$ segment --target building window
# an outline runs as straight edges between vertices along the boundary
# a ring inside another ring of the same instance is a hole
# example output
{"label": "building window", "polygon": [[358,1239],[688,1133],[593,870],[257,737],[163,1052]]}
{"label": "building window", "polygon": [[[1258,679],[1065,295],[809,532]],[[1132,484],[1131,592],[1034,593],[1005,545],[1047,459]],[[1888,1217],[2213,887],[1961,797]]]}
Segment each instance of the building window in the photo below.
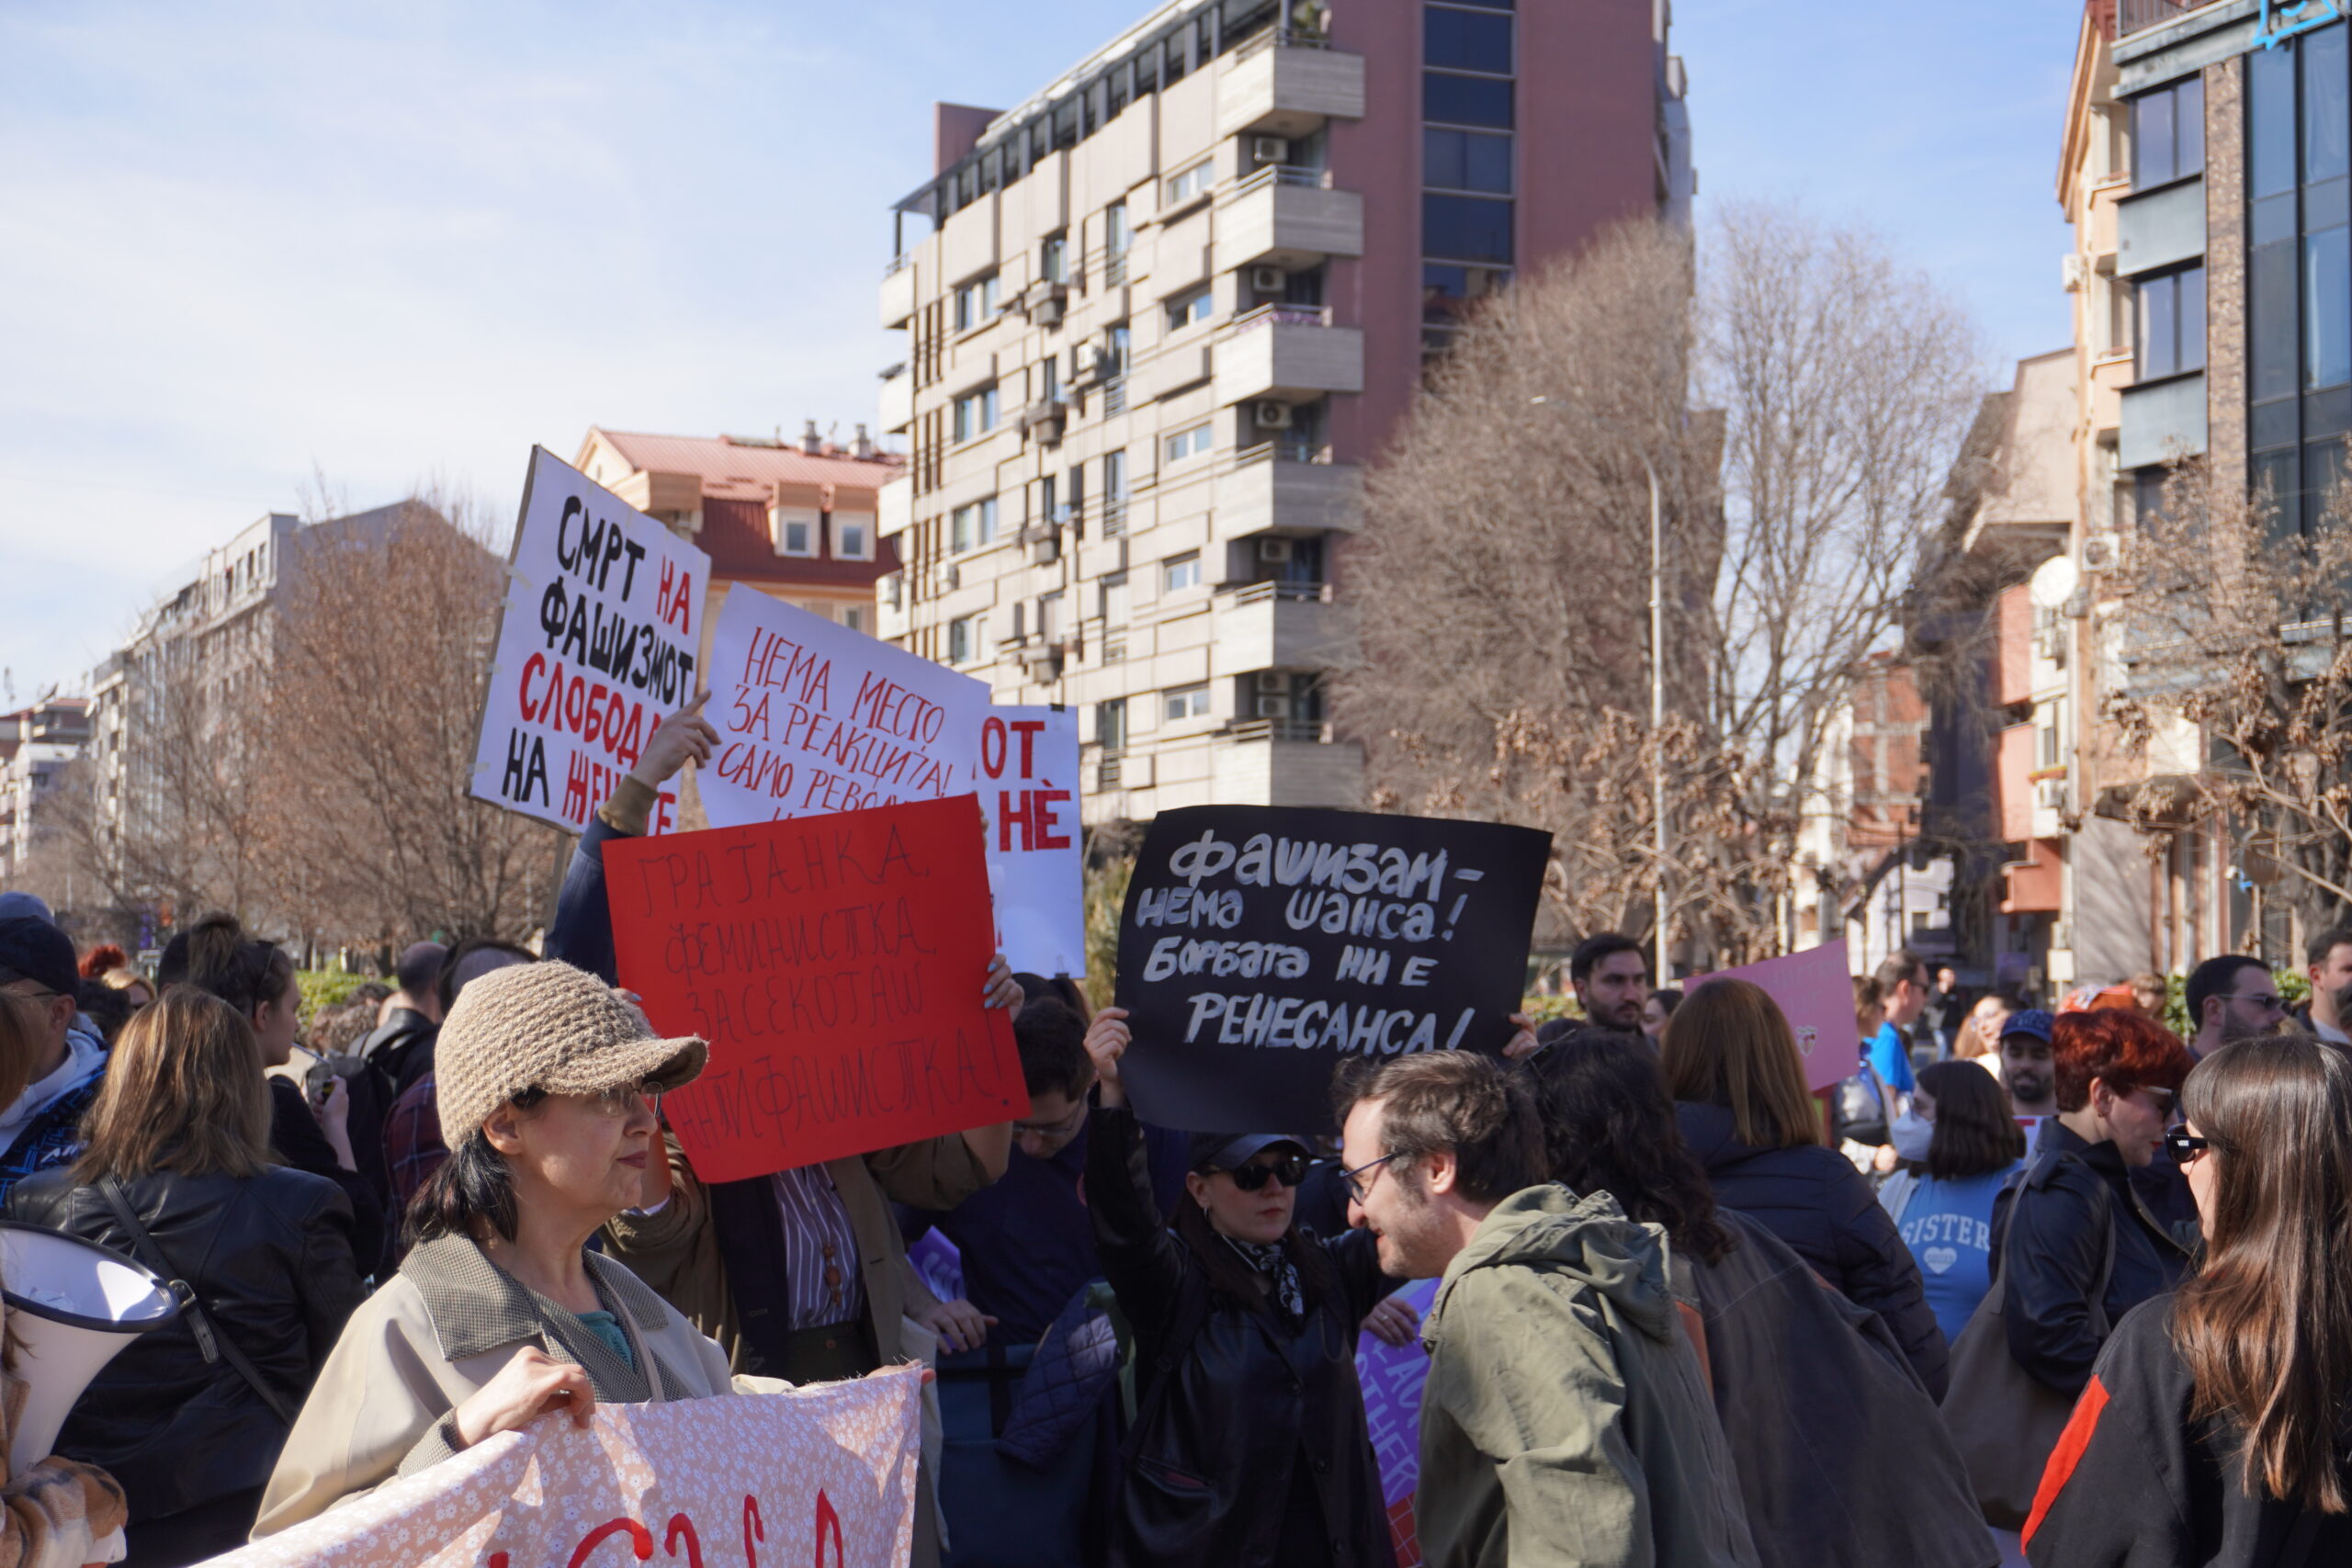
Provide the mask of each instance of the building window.
{"label": "building window", "polygon": [[1125,322],[1108,328],[1103,339],[1102,378],[1105,381],[1114,380],[1125,376],[1127,370],[1131,340],[1131,328]]}
{"label": "building window", "polygon": [[1000,301],[998,276],[992,274],[960,287],[956,291],[955,302],[955,330],[962,332],[985,324],[998,314]]}
{"label": "building window", "polygon": [[1513,191],[1510,135],[1428,127],[1424,131],[1424,185],[1431,188],[1510,195]]}
{"label": "building window", "polygon": [[1058,591],[1042,595],[1037,602],[1036,629],[1041,642],[1050,646],[1058,642],[1064,633],[1063,614],[1064,594]]}
{"label": "building window", "polygon": [[1512,258],[1513,203],[1502,200],[1429,193],[1422,196],[1424,252],[1429,255],[1461,261],[1509,263]]}
{"label": "building window", "polygon": [[997,529],[998,505],[997,499],[992,497],[955,508],[951,514],[950,541],[952,553],[960,553],[987,546],[994,540]]}
{"label": "building window", "polygon": [[1106,628],[1125,627],[1130,618],[1129,580],[1125,572],[1106,576],[1100,581],[1101,615]]}
{"label": "building window", "polygon": [[1171,464],[1182,461],[1191,457],[1207,453],[1212,447],[1213,425],[1204,423],[1164,438],[1163,448],[1165,461]]}
{"label": "building window", "polygon": [[1171,299],[1167,303],[1168,331],[1172,333],[1208,321],[1213,312],[1214,301],[1211,288],[1204,286]]}
{"label": "building window", "polygon": [[2199,265],[2136,281],[2138,302],[2138,341],[2135,346],[2137,380],[2146,381],[2205,367],[2205,269]]}
{"label": "building window", "polygon": [[1208,716],[1210,709],[1208,687],[1205,682],[1167,690],[1163,694],[1163,718],[1165,722],[1173,723]]}
{"label": "building window", "polygon": [[1435,71],[1425,71],[1423,118],[1435,123],[1475,127],[1510,128],[1513,122],[1513,83],[1508,80],[1454,74]]}
{"label": "building window", "polygon": [[833,553],[835,559],[868,561],[873,558],[873,533],[870,521],[862,514],[834,513],[833,518]]}
{"label": "building window", "polygon": [[1214,182],[1214,161],[1204,159],[1164,181],[1164,206],[1173,208],[1206,192]]}
{"label": "building window", "polygon": [[1124,449],[1115,449],[1104,455],[1102,461],[1104,537],[1115,536],[1125,532],[1125,521],[1128,500],[1126,454]]}
{"label": "building window", "polygon": [[1040,269],[1042,278],[1050,283],[1067,283],[1067,240],[1065,234],[1057,233],[1046,237],[1042,245]]}
{"label": "building window", "polygon": [[1459,325],[1476,306],[1508,285],[1511,274],[1508,268],[1429,263],[1424,265],[1423,315],[1425,327],[1448,328]]}
{"label": "building window", "polygon": [[797,516],[778,515],[778,553],[784,556],[811,558],[817,556],[818,518],[814,513]]}
{"label": "building window", "polygon": [[1424,63],[1429,66],[1507,75],[1513,71],[1512,18],[1508,16],[1432,4],[1424,8]]}
{"label": "building window", "polygon": [[1202,581],[1202,568],[1200,554],[1196,551],[1171,558],[1162,564],[1162,592],[1171,593],[1199,586]]}
{"label": "building window", "polygon": [[870,631],[868,621],[869,610],[866,606],[851,605],[842,607],[840,623],[847,629],[862,633]]}
{"label": "building window", "polygon": [[2132,99],[2132,185],[2140,190],[2202,172],[2204,109],[2201,75],[2193,73],[2170,85]]}
{"label": "building window", "polygon": [[994,429],[999,422],[999,396],[997,387],[989,386],[956,399],[954,405],[953,424],[953,440],[958,444],[975,438]]}
{"label": "building window", "polygon": [[1121,201],[1110,205],[1105,210],[1105,254],[1114,258],[1124,258],[1131,247],[1132,236],[1126,202]]}
{"label": "building window", "polygon": [[959,665],[983,660],[989,657],[989,649],[987,638],[986,615],[982,614],[952,619],[948,626],[948,652],[950,663]]}
{"label": "building window", "polygon": [[1126,700],[1118,697],[1096,704],[1096,728],[1098,743],[1105,752],[1123,752],[1127,744]]}

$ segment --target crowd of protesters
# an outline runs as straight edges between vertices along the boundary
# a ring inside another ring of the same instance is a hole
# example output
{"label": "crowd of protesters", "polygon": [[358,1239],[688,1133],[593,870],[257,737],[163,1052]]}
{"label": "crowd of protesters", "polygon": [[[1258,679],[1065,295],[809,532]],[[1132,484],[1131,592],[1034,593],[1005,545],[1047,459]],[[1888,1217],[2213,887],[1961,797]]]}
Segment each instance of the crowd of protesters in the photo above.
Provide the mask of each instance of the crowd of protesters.
{"label": "crowd of protesters", "polygon": [[[1012,1019],[1030,1106],[1023,1119],[743,1181],[705,1181],[660,1117],[660,1098],[703,1070],[707,1042],[661,1036],[616,981],[602,855],[645,827],[658,787],[713,739],[691,711],[665,723],[579,843],[541,952],[491,938],[404,949],[388,978],[302,1021],[292,964],[226,915],[193,920],[141,976],[116,947],[84,953],[28,899],[0,904],[0,1199],[8,1219],[103,1244],[175,1284],[185,1309],[97,1374],[42,1462],[6,1480],[0,1562],[194,1563],[510,1430],[621,1403],[705,1398],[864,1375],[907,1358],[935,1365],[938,1415],[916,1489],[915,1564],[1393,1566],[1404,1539],[1430,1564],[1879,1565],[2312,1564],[2352,1559],[2352,931],[2313,942],[2310,1012],[2294,1018],[2262,963],[2220,956],[2186,977],[2187,1039],[2161,1022],[2165,987],[2147,976],[2053,1012],[2002,990],[1973,997],[1907,952],[1855,982],[1856,1077],[1818,1098],[1787,1017],[1765,988],[1736,977],[1660,988],[1635,942],[1595,937],[1569,963],[1581,1019],[1521,1031],[1500,1055],[1441,1052],[1350,1062],[1333,1087],[1338,1139],[1302,1130],[1170,1130],[1140,1122],[1124,1091],[1128,1016],[997,961],[967,983]],[[1386,1500],[1356,1368],[1360,1335],[1427,1351],[1411,1514]],[[1423,1317],[1396,1296],[1412,1280],[1438,1281]]]}

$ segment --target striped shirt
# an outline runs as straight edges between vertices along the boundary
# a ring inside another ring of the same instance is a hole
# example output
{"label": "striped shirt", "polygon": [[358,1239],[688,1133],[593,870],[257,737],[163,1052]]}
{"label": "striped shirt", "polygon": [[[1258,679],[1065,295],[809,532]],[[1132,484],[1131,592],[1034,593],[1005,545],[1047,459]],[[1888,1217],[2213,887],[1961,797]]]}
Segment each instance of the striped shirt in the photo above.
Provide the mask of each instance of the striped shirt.
{"label": "striped shirt", "polygon": [[787,1328],[803,1329],[844,1323],[862,1316],[865,1303],[857,1242],[848,1212],[825,1166],[812,1165],[777,1173],[771,1179],[782,1215],[789,1298]]}

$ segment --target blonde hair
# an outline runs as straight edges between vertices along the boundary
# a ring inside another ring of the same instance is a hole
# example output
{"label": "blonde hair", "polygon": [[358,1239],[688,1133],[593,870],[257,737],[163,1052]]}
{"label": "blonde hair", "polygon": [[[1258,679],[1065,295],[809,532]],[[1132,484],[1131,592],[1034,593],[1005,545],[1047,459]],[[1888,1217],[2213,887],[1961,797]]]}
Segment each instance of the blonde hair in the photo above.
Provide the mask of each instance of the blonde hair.
{"label": "blonde hair", "polygon": [[224,1175],[251,1178],[270,1166],[270,1101],[257,1039],[248,1021],[225,1001],[194,986],[175,983],[129,1021],[112,1050],[104,1082],[83,1124],[87,1147],[72,1169],[76,1183],[133,1179],[164,1169],[188,1176]]}
{"label": "blonde hair", "polygon": [[1674,1100],[1714,1104],[1731,1111],[1738,1141],[1756,1148],[1775,1148],[1824,1143],[1820,1110],[1808,1091],[1792,1031],[1780,1007],[1762,988],[1746,980],[1724,977],[1697,986],[1670,1018],[1661,1042],[1661,1055],[1669,1090]]}

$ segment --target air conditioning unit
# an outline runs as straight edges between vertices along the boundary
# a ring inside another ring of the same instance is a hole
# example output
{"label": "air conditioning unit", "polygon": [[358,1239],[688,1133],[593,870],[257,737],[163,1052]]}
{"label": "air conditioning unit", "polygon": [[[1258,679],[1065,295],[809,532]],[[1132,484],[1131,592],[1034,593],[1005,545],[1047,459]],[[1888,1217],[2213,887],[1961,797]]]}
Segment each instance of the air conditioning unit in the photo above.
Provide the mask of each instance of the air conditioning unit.
{"label": "air conditioning unit", "polygon": [[941,592],[953,592],[960,586],[960,570],[956,563],[946,563],[938,568],[938,580]]}
{"label": "air conditioning unit", "polygon": [[2076,292],[2082,288],[2085,277],[2085,258],[2079,253],[2071,253],[2062,257],[2062,281],[2064,291]]}
{"label": "air conditioning unit", "polygon": [[1278,265],[1254,265],[1250,269],[1249,283],[1253,292],[1261,295],[1279,294],[1287,291],[1289,273]]}
{"label": "air conditioning unit", "polygon": [[2115,570],[2120,563],[2120,547],[2119,536],[2112,533],[2098,533],[2085,538],[2082,554],[2082,566],[2086,570],[2101,571]]}
{"label": "air conditioning unit", "polygon": [[1290,155],[1290,143],[1286,138],[1269,135],[1255,135],[1250,138],[1250,153],[1253,160],[1261,164],[1282,164],[1287,163]]}
{"label": "air conditioning unit", "polygon": [[1256,558],[1262,563],[1283,563],[1292,560],[1294,553],[1294,542],[1287,537],[1271,536],[1260,538],[1256,543]]}
{"label": "air conditioning unit", "polygon": [[1059,558],[1060,546],[1057,535],[1050,535],[1031,541],[1029,553],[1032,564],[1038,565],[1050,564]]}
{"label": "air conditioning unit", "polygon": [[1258,402],[1252,406],[1252,420],[1260,429],[1288,429],[1293,422],[1292,406],[1287,403],[1270,400]]}
{"label": "air conditioning unit", "polygon": [[2066,801],[2065,779],[2052,778],[2035,781],[2035,805],[2038,809],[2058,812],[2064,811]]}
{"label": "air conditioning unit", "polygon": [[1292,700],[1289,696],[1260,695],[1255,698],[1254,712],[1256,717],[1263,719],[1288,719],[1292,715]]}
{"label": "air conditioning unit", "polygon": [[1262,671],[1257,672],[1254,678],[1255,692],[1261,694],[1287,694],[1290,688],[1289,677],[1285,672],[1278,671]]}
{"label": "air conditioning unit", "polygon": [[1049,296],[1038,301],[1031,312],[1033,321],[1038,325],[1047,327],[1057,326],[1062,321],[1064,310],[1064,302],[1060,298]]}

